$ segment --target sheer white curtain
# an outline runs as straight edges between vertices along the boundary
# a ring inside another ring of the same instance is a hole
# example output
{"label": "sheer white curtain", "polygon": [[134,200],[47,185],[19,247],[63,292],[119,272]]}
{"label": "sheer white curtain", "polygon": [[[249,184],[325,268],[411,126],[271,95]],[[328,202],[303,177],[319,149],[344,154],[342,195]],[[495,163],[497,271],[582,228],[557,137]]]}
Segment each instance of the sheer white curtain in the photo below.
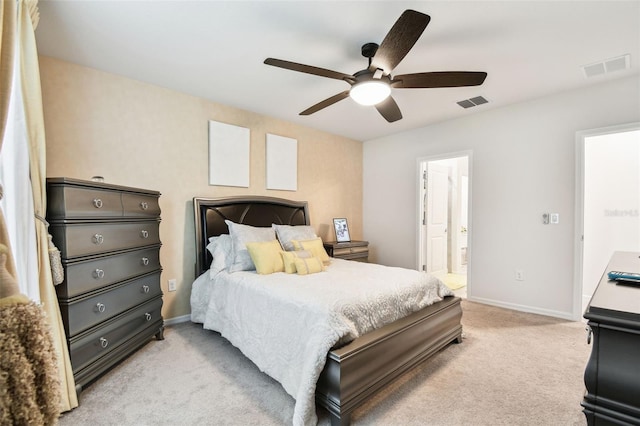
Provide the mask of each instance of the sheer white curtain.
{"label": "sheer white curtain", "polygon": [[[4,189],[4,196],[0,211],[8,217],[6,228],[12,233],[5,232],[4,215],[0,215],[0,243],[6,240],[13,248],[14,258],[20,272],[13,272],[13,265],[9,272],[18,277],[20,292],[40,302],[49,325],[54,349],[57,355],[58,376],[61,389],[59,412],[68,411],[78,405],[74,379],[63,325],[52,278],[48,250],[48,235],[44,219],[46,212],[45,180],[46,176],[46,152],[43,110],[35,32],[39,17],[36,0],[9,0],[0,2],[2,28],[0,76],[0,116],[2,127],[0,134],[6,134],[2,139],[0,157],[0,180]],[[11,122],[10,126],[5,125],[4,112]],[[10,104],[7,99],[9,92],[13,95]],[[11,105],[9,117],[7,105]],[[4,287],[0,281],[0,291]]]}
{"label": "sheer white curtain", "polygon": [[[19,70],[19,61],[15,61],[14,75],[7,124],[0,154],[0,182],[5,192],[0,204],[4,214],[15,265],[15,273],[19,286],[20,292],[36,302],[40,302],[38,271],[34,266],[38,264],[37,255],[33,198],[29,172],[29,155],[24,105],[21,92],[21,74]],[[16,38],[17,46],[20,38]]]}

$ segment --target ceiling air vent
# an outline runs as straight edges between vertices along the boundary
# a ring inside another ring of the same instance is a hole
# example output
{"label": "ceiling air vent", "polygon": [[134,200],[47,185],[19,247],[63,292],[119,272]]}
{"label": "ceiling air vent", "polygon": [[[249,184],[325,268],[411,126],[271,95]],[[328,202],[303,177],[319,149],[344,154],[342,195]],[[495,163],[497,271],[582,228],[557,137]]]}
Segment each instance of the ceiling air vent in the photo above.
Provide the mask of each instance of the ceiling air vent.
{"label": "ceiling air vent", "polygon": [[583,71],[586,77],[588,78],[613,72],[628,69],[630,68],[630,55],[626,54],[618,57],[612,58],[606,60],[591,64],[583,66]]}
{"label": "ceiling air vent", "polygon": [[457,104],[466,109],[472,107],[483,104],[488,103],[488,102],[484,97],[480,96],[476,97],[461,101],[457,102]]}

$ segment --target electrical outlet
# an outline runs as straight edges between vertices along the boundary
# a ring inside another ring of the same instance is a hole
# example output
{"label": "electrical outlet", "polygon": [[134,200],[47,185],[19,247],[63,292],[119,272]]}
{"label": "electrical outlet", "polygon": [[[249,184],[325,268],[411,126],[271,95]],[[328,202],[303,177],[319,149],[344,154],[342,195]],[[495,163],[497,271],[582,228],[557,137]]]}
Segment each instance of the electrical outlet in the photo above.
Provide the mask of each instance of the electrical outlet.
{"label": "electrical outlet", "polygon": [[177,283],[176,279],[169,279],[168,282],[168,291],[171,292],[177,291],[176,290]]}
{"label": "electrical outlet", "polygon": [[551,213],[550,216],[550,223],[553,224],[559,224],[559,213]]}
{"label": "electrical outlet", "polygon": [[524,275],[523,270],[519,269],[516,269],[515,272],[515,279],[518,281],[524,281]]}

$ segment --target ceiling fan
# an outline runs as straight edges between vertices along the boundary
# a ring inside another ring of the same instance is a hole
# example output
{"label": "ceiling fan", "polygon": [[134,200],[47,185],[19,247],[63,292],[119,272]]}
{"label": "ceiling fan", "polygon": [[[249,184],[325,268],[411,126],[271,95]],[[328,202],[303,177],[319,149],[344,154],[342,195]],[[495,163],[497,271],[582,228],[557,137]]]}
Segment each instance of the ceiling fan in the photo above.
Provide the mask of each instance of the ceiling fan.
{"label": "ceiling fan", "polygon": [[431,19],[428,15],[412,10],[405,10],[379,45],[375,43],[367,43],[362,46],[361,54],[369,60],[369,67],[351,75],[318,67],[272,58],[267,58],[263,63],[270,65],[291,70],[344,81],[351,85],[350,89],[330,97],[301,112],[300,115],[310,115],[348,97],[363,105],[373,105],[389,123],[402,119],[402,114],[397,104],[390,95],[392,88],[428,88],[474,86],[482,85],[488,73],[466,71],[428,72],[392,76],[391,73],[412,48],[425,29]]}

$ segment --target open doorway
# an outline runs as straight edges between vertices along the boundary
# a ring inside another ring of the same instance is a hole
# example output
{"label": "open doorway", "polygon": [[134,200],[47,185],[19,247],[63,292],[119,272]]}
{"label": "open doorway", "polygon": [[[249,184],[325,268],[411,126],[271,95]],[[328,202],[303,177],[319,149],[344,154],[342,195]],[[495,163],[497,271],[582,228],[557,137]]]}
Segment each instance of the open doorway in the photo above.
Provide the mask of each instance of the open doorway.
{"label": "open doorway", "polygon": [[577,139],[578,145],[577,223],[576,277],[574,309],[574,315],[577,319],[581,317],[614,251],[640,251],[640,122],[628,125],[592,130],[579,133]]}
{"label": "open doorway", "polygon": [[439,278],[460,297],[467,297],[468,290],[469,216],[470,182],[469,166],[470,152],[442,157],[420,159],[418,163],[419,171],[419,219],[418,268],[433,274]]}

